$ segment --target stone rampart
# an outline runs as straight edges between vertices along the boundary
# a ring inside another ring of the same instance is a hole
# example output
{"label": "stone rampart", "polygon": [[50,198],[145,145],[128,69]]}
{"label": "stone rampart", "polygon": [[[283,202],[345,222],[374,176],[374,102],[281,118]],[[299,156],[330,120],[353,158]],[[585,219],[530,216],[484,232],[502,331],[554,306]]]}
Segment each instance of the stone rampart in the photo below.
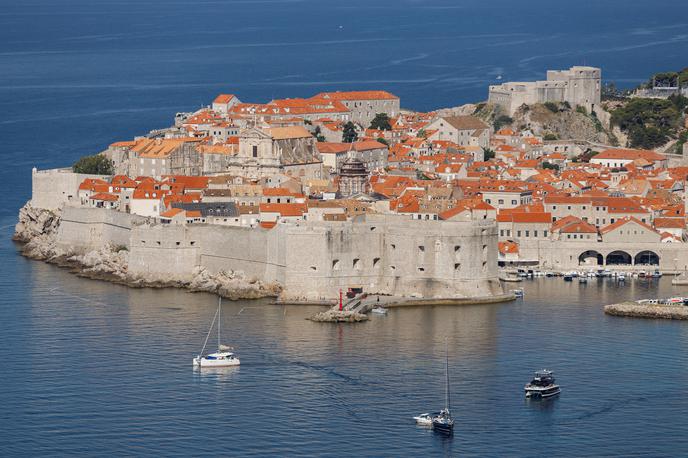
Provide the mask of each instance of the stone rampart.
{"label": "stone rampart", "polygon": [[99,208],[67,207],[63,208],[57,239],[57,247],[67,251],[84,252],[100,248],[108,244],[130,248],[131,230],[133,225],[142,223],[146,218],[135,215]]}
{"label": "stone rampart", "polygon": [[360,287],[366,292],[417,298],[452,298],[487,297],[503,293],[497,275],[497,231],[494,221],[455,222],[449,221],[415,221],[396,215],[369,215],[346,222],[304,222],[279,224],[271,230],[205,225],[166,225],[145,218],[105,209],[65,207],[56,242],[63,249],[82,253],[111,244],[128,248],[128,274],[153,282],[188,281],[201,269],[212,274],[223,272],[243,272],[247,278],[282,285],[282,300],[299,301],[329,300],[337,297],[341,288]]}
{"label": "stone rampart", "polygon": [[79,185],[87,178],[98,178],[105,179],[110,177],[108,176],[73,173],[71,169],[62,169],[38,170],[33,167],[32,174],[32,194],[31,205],[36,208],[51,210],[55,210],[67,205],[74,203],[78,203],[78,198],[77,194]]}

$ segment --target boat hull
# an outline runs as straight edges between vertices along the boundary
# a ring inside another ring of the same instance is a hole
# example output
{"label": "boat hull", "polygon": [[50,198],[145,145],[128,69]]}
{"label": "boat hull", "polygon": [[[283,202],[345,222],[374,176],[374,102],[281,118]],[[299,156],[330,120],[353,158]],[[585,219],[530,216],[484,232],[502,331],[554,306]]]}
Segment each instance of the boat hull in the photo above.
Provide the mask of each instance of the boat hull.
{"label": "boat hull", "polygon": [[225,367],[240,366],[240,360],[236,358],[232,359],[218,360],[211,360],[203,358],[193,358],[193,365],[199,367]]}
{"label": "boat hull", "polygon": [[450,423],[435,421],[432,422],[433,430],[443,434],[452,434],[453,432],[453,422]]}
{"label": "boat hull", "polygon": [[560,387],[555,385],[555,386],[544,389],[531,388],[527,387],[525,389],[525,394],[527,398],[538,399],[543,399],[548,398],[559,395],[561,391]]}

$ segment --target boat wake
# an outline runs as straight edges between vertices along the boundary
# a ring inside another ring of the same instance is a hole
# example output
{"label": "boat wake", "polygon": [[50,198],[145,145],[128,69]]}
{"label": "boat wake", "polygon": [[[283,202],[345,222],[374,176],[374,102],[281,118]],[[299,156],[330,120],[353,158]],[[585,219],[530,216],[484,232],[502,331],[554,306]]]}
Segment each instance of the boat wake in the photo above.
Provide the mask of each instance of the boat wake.
{"label": "boat wake", "polygon": [[647,398],[641,396],[636,398],[626,399],[621,399],[603,404],[599,408],[583,413],[569,421],[564,422],[565,424],[585,420],[615,411],[617,408],[628,405],[628,404],[639,403],[647,401]]}

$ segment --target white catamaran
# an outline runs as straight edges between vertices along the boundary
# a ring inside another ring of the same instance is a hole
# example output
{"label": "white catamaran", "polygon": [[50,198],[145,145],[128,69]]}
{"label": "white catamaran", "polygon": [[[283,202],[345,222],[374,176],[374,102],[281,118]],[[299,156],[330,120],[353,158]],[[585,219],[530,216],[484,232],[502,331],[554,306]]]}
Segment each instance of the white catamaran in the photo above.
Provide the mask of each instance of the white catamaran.
{"label": "white catamaran", "polygon": [[[236,366],[240,365],[240,360],[236,358],[230,347],[221,344],[221,304],[222,298],[220,297],[218,301],[218,308],[214,317],[207,335],[202,349],[199,355],[193,359],[193,365],[200,367],[219,367]],[[217,352],[208,354],[204,356],[205,349],[207,345],[209,337],[216,320],[217,320],[217,340],[218,348]]]}

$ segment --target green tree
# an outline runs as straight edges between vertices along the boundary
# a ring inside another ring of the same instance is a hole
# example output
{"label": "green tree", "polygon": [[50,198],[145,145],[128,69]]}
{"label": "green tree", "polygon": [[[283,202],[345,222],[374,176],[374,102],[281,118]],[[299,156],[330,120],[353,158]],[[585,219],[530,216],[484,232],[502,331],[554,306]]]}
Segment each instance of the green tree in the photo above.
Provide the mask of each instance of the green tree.
{"label": "green tree", "polygon": [[387,146],[389,146],[389,142],[384,138],[383,137],[379,137],[375,140],[378,142],[383,144]]}
{"label": "green tree", "polygon": [[385,113],[377,113],[371,123],[370,126],[371,129],[386,130],[391,130],[390,120],[389,116]]}
{"label": "green tree", "polygon": [[543,137],[544,140],[547,141],[551,141],[558,140],[558,136],[556,134],[552,133],[546,133]]}
{"label": "green tree", "polygon": [[560,167],[558,164],[553,164],[549,162],[546,161],[542,163],[542,167],[543,169],[547,169],[559,171]]}
{"label": "green tree", "polygon": [[484,158],[485,161],[489,161],[491,159],[495,158],[496,154],[495,151],[490,148],[485,147],[481,150],[483,150]]}
{"label": "green tree", "polygon": [[325,142],[326,139],[325,138],[322,134],[322,132],[320,126],[316,126],[316,127],[313,133],[312,132],[313,137],[315,137],[318,142]]}
{"label": "green tree", "polygon": [[347,143],[351,143],[355,142],[358,138],[358,134],[356,130],[356,127],[353,122],[349,121],[344,125],[343,130],[343,142]]}
{"label": "green tree", "polygon": [[95,154],[97,155],[86,156],[82,157],[74,164],[72,168],[75,173],[107,175],[114,175],[114,165],[112,161],[102,154]]}
{"label": "green tree", "polygon": [[561,110],[559,110],[559,106],[557,103],[553,102],[545,102],[543,105],[550,111],[553,113],[557,113]]}

